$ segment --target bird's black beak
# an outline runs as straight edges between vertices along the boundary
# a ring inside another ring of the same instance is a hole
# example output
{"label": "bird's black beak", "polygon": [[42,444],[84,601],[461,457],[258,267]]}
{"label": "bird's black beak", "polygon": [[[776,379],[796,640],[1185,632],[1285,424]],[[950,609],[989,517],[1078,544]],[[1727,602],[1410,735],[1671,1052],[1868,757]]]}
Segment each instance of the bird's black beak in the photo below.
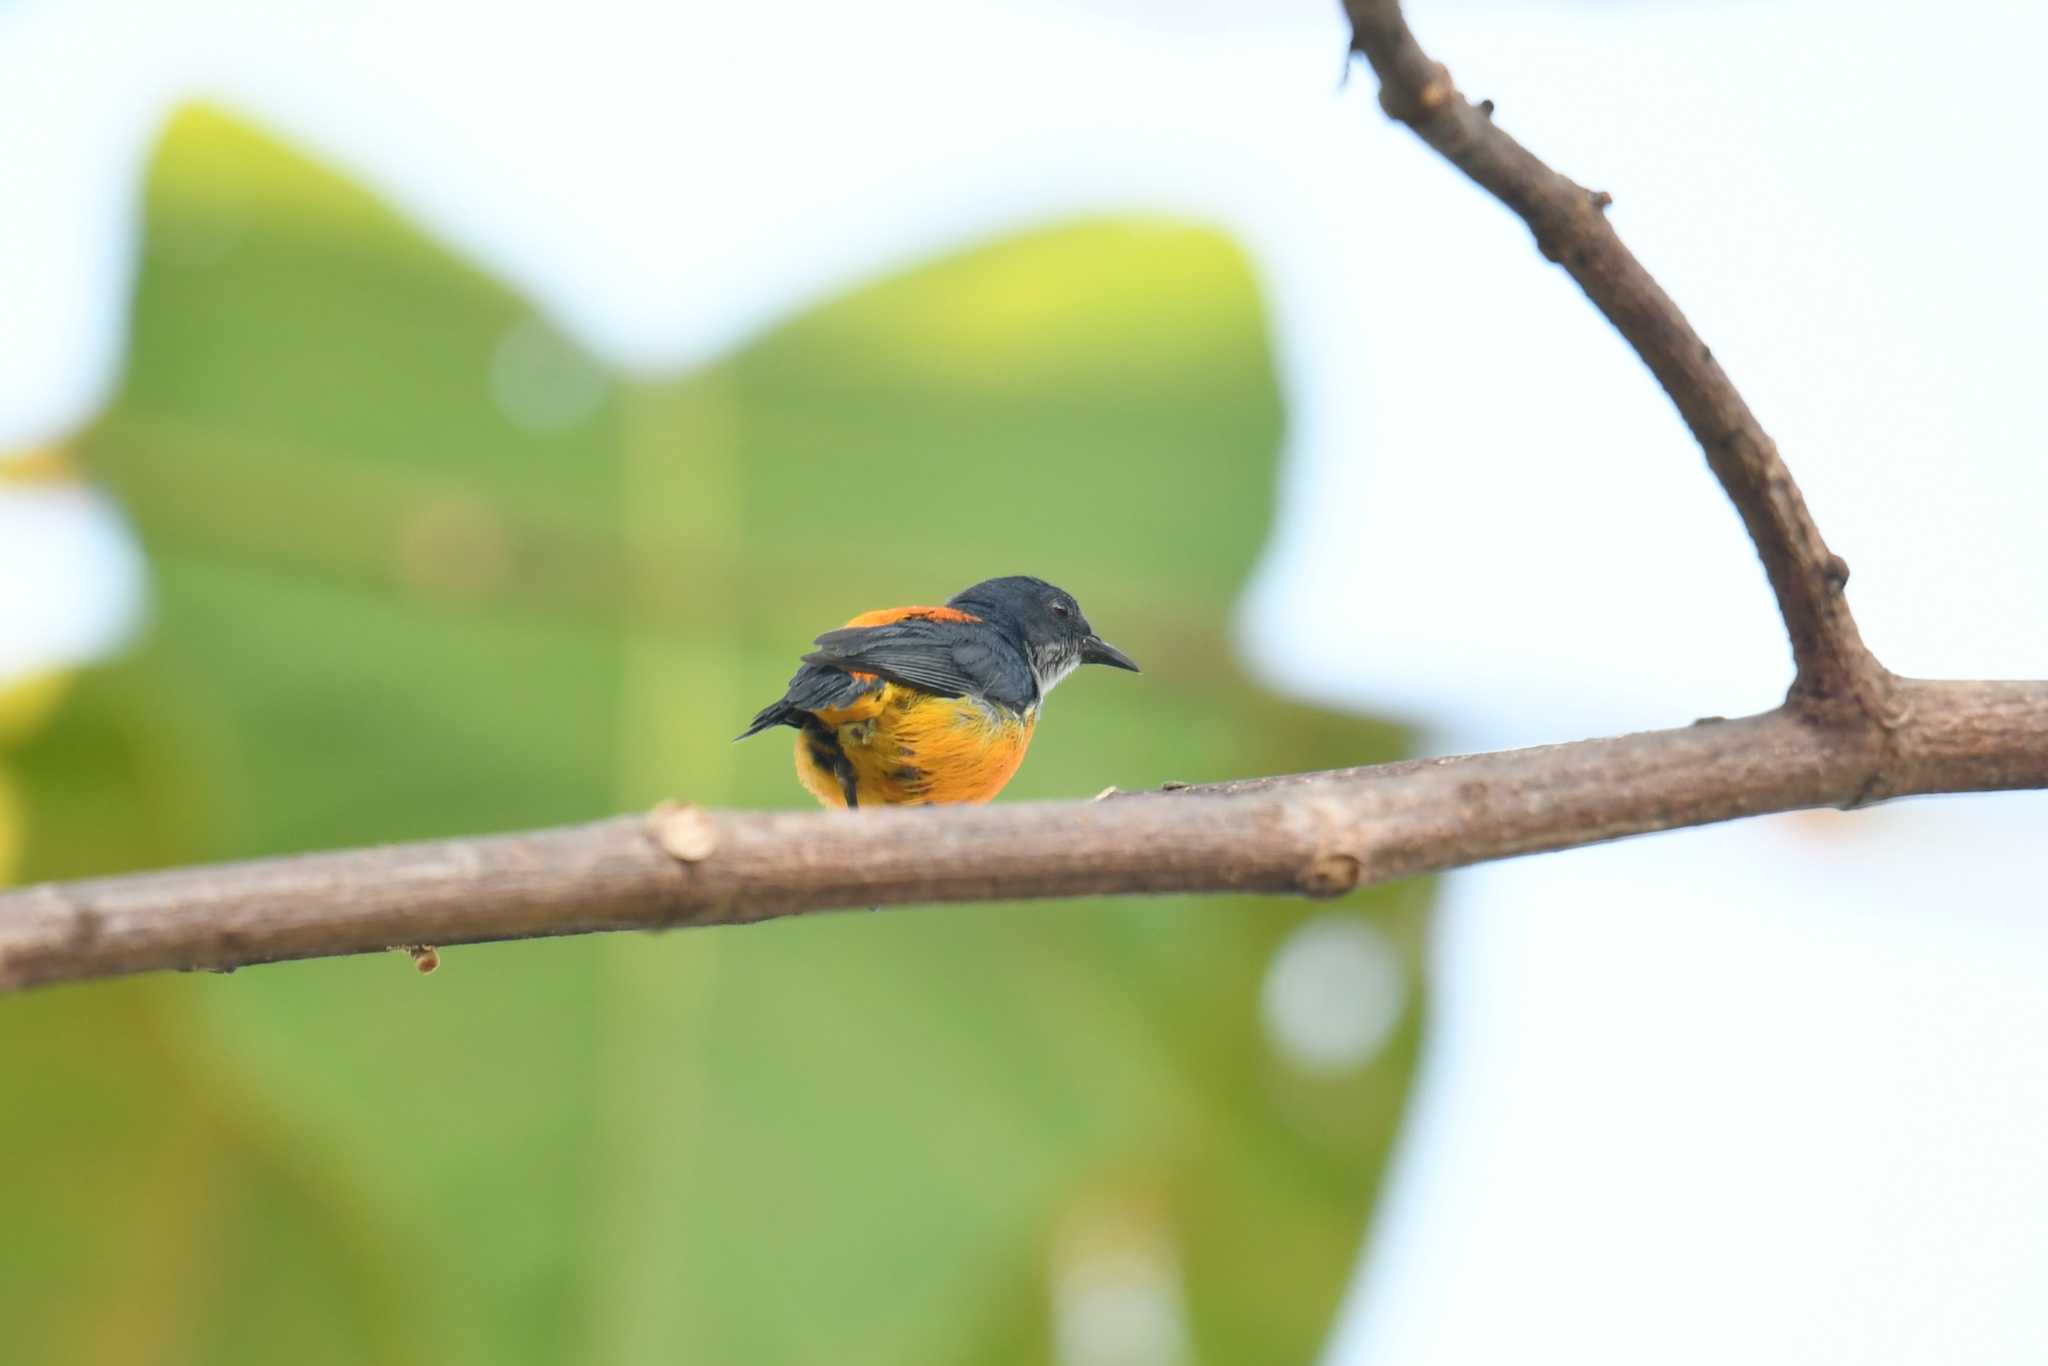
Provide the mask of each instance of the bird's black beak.
{"label": "bird's black beak", "polygon": [[1083,663],[1104,664],[1135,672],[1140,672],[1139,665],[1123,652],[1093,634],[1083,639],[1080,656]]}

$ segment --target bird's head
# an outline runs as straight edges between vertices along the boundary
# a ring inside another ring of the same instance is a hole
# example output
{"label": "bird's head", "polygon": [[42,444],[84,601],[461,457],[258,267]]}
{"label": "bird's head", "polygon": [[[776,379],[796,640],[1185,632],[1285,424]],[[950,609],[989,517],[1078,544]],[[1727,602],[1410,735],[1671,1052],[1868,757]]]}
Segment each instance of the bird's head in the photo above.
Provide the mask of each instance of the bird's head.
{"label": "bird's head", "polygon": [[1047,692],[1080,664],[1105,664],[1135,672],[1140,668],[1129,656],[1097,637],[1073,595],[1030,575],[990,579],[959,592],[947,605],[972,614],[1009,635],[1022,648],[1036,676],[1041,694]]}

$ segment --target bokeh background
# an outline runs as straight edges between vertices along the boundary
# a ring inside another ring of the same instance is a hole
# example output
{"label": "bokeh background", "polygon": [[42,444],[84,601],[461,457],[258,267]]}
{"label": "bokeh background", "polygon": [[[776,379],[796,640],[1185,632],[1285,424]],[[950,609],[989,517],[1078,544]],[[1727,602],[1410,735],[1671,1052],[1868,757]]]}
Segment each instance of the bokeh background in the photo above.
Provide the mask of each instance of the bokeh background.
{"label": "bokeh background", "polygon": [[[1676,420],[1627,352],[1504,215],[1376,115],[1367,78],[1343,84],[1335,5],[1104,2],[729,6],[13,2],[0,31],[0,879],[18,880],[579,819],[660,799],[798,805],[782,742],[727,743],[813,632],[859,610],[1022,569],[1061,581],[1148,672],[1071,681],[1009,796],[1028,798],[1596,734],[1769,706],[1788,663],[1755,559]],[[2038,1361],[2048,1350],[2046,802],[2029,794],[1788,817],[1498,866],[1313,907],[1247,899],[913,911],[725,931],[454,949],[429,979],[399,956],[70,988],[0,1002],[0,1309],[10,1361],[793,1362]],[[1867,637],[1894,668],[1931,675],[2046,676],[2038,178],[2017,173],[2043,17],[2026,5],[1444,3],[1415,10],[1422,37],[1539,152],[1616,196],[1615,218],[1747,388],[1845,557]]]}

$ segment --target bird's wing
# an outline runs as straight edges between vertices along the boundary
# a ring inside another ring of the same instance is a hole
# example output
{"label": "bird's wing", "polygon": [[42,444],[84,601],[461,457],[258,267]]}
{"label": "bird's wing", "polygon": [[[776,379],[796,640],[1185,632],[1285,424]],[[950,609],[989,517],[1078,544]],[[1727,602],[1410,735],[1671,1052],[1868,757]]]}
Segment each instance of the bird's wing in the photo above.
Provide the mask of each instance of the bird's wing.
{"label": "bird's wing", "polygon": [[884,686],[883,679],[871,673],[857,677],[839,668],[821,666],[807,660],[791,679],[784,698],[785,704],[800,710],[814,713],[843,710],[858,705],[863,699],[880,692]]}
{"label": "bird's wing", "polygon": [[979,621],[918,616],[881,624],[842,628],[816,637],[817,649],[804,657],[804,663],[854,674],[870,674],[947,698],[971,695],[1020,708],[1032,701],[1037,688],[1031,670],[1019,651],[995,629]]}

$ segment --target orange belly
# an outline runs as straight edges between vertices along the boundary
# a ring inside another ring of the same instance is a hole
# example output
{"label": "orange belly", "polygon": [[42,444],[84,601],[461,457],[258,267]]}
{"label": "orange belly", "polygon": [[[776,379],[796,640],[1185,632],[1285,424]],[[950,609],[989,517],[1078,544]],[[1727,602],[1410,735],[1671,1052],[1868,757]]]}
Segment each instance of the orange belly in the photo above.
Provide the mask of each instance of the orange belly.
{"label": "orange belly", "polygon": [[[941,698],[890,682],[848,708],[815,713],[833,732],[856,777],[856,795],[860,805],[987,802],[1001,790],[1021,765],[1035,726],[1035,709],[1019,714],[964,698]],[[796,767],[800,780],[824,806],[845,806],[840,778],[812,755],[810,736],[800,733],[796,745]]]}

